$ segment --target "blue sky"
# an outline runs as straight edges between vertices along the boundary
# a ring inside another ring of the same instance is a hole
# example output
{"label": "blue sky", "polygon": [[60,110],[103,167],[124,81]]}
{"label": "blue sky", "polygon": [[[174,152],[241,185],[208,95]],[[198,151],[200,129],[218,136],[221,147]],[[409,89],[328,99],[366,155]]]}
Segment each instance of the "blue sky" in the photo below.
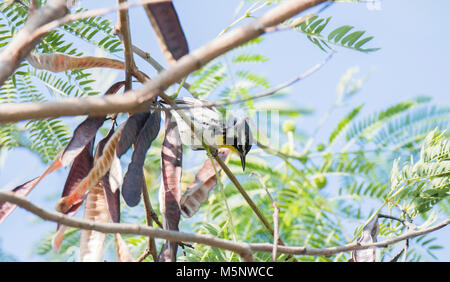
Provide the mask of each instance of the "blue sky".
{"label": "blue sky", "polygon": [[[292,87],[291,94],[285,99],[297,105],[311,107],[316,110],[315,116],[301,119],[297,126],[306,131],[311,131],[317,123],[317,119],[323,115],[335,100],[337,83],[342,75],[351,67],[358,66],[362,75],[373,72],[359,94],[353,100],[352,105],[364,104],[364,113],[370,113],[395,103],[420,95],[430,96],[437,105],[449,105],[450,89],[450,18],[448,14],[450,7],[450,1],[444,0],[426,1],[422,0],[381,1],[381,10],[369,10],[365,4],[337,3],[324,12],[322,16],[333,16],[328,30],[346,24],[354,26],[357,30],[367,30],[367,35],[376,37],[369,43],[371,47],[381,47],[379,51],[368,54],[360,53],[340,47],[330,62],[318,72]],[[298,33],[285,31],[270,34],[260,47],[260,51],[270,58],[270,62],[262,66],[258,71],[270,78],[271,85],[276,85],[286,81],[302,73],[324,59],[327,55]],[[174,0],[176,7],[191,50],[198,48],[217,36],[221,30],[232,22],[239,0]],[[36,260],[30,254],[31,247],[48,232],[55,228],[54,224],[44,222],[18,208],[0,227],[0,241],[3,249],[21,260]],[[9,189],[41,173],[45,167],[34,154],[19,148],[1,154],[2,162],[0,168],[0,189]],[[160,62],[164,62],[154,36],[144,12],[139,8],[134,8],[131,13],[133,43],[148,51]],[[55,187],[63,187],[67,171],[64,170],[46,178],[30,196],[31,201],[41,204],[47,208],[54,209],[55,198]],[[437,252],[440,260],[450,261],[450,228],[434,233],[440,238],[438,243],[445,246],[444,250]],[[110,5],[111,1],[81,1],[83,7],[95,8]],[[325,125],[322,131],[325,137],[336,124]],[[338,118],[348,112],[349,107],[336,112]],[[154,76],[154,71],[147,67],[143,70]],[[94,54],[94,50],[86,47],[86,53]],[[117,15],[108,15],[114,22]]]}

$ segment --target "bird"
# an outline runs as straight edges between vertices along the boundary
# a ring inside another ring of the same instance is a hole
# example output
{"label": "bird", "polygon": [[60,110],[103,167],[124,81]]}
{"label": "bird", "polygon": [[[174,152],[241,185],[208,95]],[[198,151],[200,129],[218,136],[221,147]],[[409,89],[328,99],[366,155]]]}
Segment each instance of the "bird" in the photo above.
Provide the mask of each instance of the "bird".
{"label": "bird", "polygon": [[[174,101],[176,108],[170,111],[173,118],[175,118],[182,143],[190,147],[194,150],[204,150],[203,142],[214,149],[223,148],[227,148],[239,155],[243,171],[245,171],[246,163],[246,156],[252,147],[253,139],[247,120],[242,118],[238,118],[231,114],[228,115],[223,118],[220,112],[212,105],[211,101],[204,99],[185,97],[175,99]],[[194,134],[190,126],[177,111],[182,112],[185,117],[189,118],[192,124],[201,138]],[[161,99],[160,104],[167,109],[172,107],[166,102]]]}

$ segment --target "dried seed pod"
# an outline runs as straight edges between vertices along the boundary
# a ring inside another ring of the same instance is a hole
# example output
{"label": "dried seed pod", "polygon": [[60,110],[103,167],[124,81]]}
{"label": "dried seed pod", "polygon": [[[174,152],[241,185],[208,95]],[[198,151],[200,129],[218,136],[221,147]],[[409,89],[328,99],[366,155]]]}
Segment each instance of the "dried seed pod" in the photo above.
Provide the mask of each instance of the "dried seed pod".
{"label": "dried seed pod", "polygon": [[122,194],[127,205],[132,207],[137,205],[140,201],[143,184],[143,168],[147,151],[149,150],[153,141],[157,136],[160,130],[161,116],[161,111],[156,111],[151,113],[149,117],[142,128],[136,141],[134,150],[132,155],[132,159],[124,178],[122,188]]}
{"label": "dried seed pod", "polygon": [[[179,200],[181,192],[182,160],[183,148],[176,121],[172,117],[169,112],[166,112],[165,129],[165,136],[162,147],[161,156],[162,179],[163,181],[160,191],[160,207],[163,217],[164,229],[171,230],[178,230],[178,225],[180,218]],[[175,242],[166,241],[158,257],[158,261],[175,261],[178,244]]]}
{"label": "dried seed pod", "polygon": [[80,57],[68,55],[63,53],[55,52],[56,53],[45,54],[41,54],[31,53],[27,58],[28,62],[34,67],[38,69],[42,69],[47,70],[54,72],[60,72],[70,70],[79,69],[100,68],[125,69],[125,66],[123,62],[117,60],[106,58],[93,57],[89,56],[84,57]]}
{"label": "dried seed pod", "polygon": [[[71,167],[65,183],[64,188],[62,193],[62,197],[70,195],[76,187],[77,187],[84,177],[86,177],[91,169],[93,164],[93,157],[92,153],[93,147],[93,142],[90,142],[84,149],[75,159]],[[58,224],[57,227],[57,231],[52,240],[52,246],[55,251],[58,252],[60,248],[66,228],[62,225]],[[70,208],[66,213],[66,215],[72,216],[78,211],[82,204],[82,202],[80,202]]]}
{"label": "dried seed pod", "polygon": [[[99,222],[109,222],[110,219],[108,210],[106,198],[103,186],[99,183],[90,190],[86,198],[85,207],[84,219]],[[80,248],[79,261],[85,262],[86,261],[100,261],[103,252],[105,239],[106,239],[106,233],[92,230],[82,230],[80,241]]]}
{"label": "dried seed pod", "polygon": [[[200,207],[208,198],[209,192],[216,186],[217,182],[217,177],[214,168],[210,159],[207,159],[202,167],[195,177],[195,181],[188,185],[186,191],[181,198],[180,203],[181,213],[186,217],[191,217],[198,211]],[[218,152],[220,158],[224,160],[227,158],[231,151],[226,148],[220,148]],[[220,166],[214,159],[214,165],[218,174],[221,170]]]}
{"label": "dried seed pod", "polygon": [[180,58],[189,53],[188,45],[177,14],[175,9],[171,0],[161,1],[145,5],[145,10],[150,21],[154,29],[164,56],[167,61],[172,64]]}
{"label": "dried seed pod", "polygon": [[134,259],[126,243],[123,239],[120,234],[116,233],[117,234],[114,234],[116,250],[116,257],[117,262],[132,262],[135,260]]}
{"label": "dried seed pod", "polygon": [[85,194],[92,188],[98,184],[100,180],[110,169],[114,159],[117,144],[119,140],[123,129],[123,125],[121,125],[108,141],[104,148],[103,153],[94,163],[93,167],[89,173],[81,182],[75,190],[69,195],[65,197],[61,198],[57,205],[57,210],[63,213],[69,211],[72,206],[82,201]]}

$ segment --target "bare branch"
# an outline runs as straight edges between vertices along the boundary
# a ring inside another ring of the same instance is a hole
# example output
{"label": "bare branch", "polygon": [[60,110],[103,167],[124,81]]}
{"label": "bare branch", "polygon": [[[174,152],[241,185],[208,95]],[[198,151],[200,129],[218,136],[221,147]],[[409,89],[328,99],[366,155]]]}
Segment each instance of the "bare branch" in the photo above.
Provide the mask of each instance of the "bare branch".
{"label": "bare branch", "polygon": [[267,193],[268,197],[271,202],[274,209],[273,217],[274,227],[274,236],[273,234],[274,241],[273,245],[274,244],[272,256],[273,261],[276,261],[277,251],[279,236],[279,225],[278,218],[279,212],[280,210],[269,191],[266,186],[266,185],[262,176],[259,172],[255,171],[251,172],[250,176],[255,175],[258,177],[260,183],[263,187]]}
{"label": "bare branch", "polygon": [[[46,210],[30,202],[25,197],[17,196],[9,192],[0,191],[0,202],[10,202],[19,206],[45,220],[59,223],[68,226],[88,230],[94,230],[105,233],[113,233],[130,234],[155,237],[177,242],[192,242],[206,245],[235,252],[242,256],[247,261],[252,261],[252,252],[273,252],[274,244],[245,243],[235,242],[205,235],[164,230],[141,225],[121,223],[103,223],[69,217],[61,213]],[[295,255],[328,256],[339,253],[376,247],[384,247],[412,238],[427,234],[443,228],[450,224],[450,219],[446,220],[429,228],[407,232],[397,237],[380,242],[365,245],[361,245],[355,242],[341,246],[327,248],[317,249],[303,247],[283,246],[278,246],[278,252],[286,254]]]}
{"label": "bare branch", "polygon": [[[146,213],[146,221],[148,226],[152,227],[153,223],[152,214],[154,214],[154,211],[152,207],[145,179],[145,176],[144,178],[142,192],[144,201],[144,205]],[[154,238],[153,238],[149,236],[148,239],[148,244],[144,252],[136,261],[139,262],[143,261],[149,254],[151,254],[155,262],[157,258],[156,246]]]}
{"label": "bare branch", "polygon": [[[150,53],[146,52],[138,47],[134,45],[132,45],[132,49],[135,54],[136,54],[144,60],[148,62],[153,68],[155,68],[158,73],[163,72],[161,71],[165,70],[163,66],[150,55]],[[119,39],[122,35],[119,32],[118,37],[119,35]]]}
{"label": "bare branch", "polygon": [[[133,56],[130,30],[128,10],[124,9],[118,11],[118,16],[119,20],[117,29],[119,30],[122,35],[122,40],[124,48],[124,52],[126,71],[125,75],[126,79],[125,90],[127,91],[132,89],[132,72],[136,67]],[[128,2],[125,0],[118,0],[118,6]]]}
{"label": "bare branch", "polygon": [[[232,100],[233,101],[213,102],[205,102],[201,104],[190,105],[186,106],[178,106],[168,107],[165,109],[172,110],[178,110],[205,107],[222,107],[228,105],[236,104],[246,102],[250,100],[253,100],[266,97],[275,94],[280,91],[308,77],[320,69],[331,59],[335,53],[333,50],[324,60],[302,74],[297,76],[296,77],[273,88],[266,90],[247,98]],[[151,107],[152,110],[161,110],[160,108],[156,107]]]}

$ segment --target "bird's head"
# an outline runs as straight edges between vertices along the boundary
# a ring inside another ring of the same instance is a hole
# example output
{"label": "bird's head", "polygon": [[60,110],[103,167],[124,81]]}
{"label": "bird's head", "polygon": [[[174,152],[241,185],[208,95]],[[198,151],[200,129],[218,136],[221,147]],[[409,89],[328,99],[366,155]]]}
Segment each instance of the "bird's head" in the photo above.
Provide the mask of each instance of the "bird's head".
{"label": "bird's head", "polygon": [[252,146],[251,145],[247,145],[243,146],[242,145],[238,145],[237,147],[236,145],[236,150],[240,157],[243,170],[244,171],[245,171],[246,161],[246,156],[247,154],[250,150]]}
{"label": "bird's head", "polygon": [[244,171],[245,171],[246,161],[246,156],[251,149],[253,140],[251,132],[248,124],[247,121],[243,120],[243,121],[237,123],[236,126],[237,132],[235,140],[235,143],[233,147],[235,148],[240,157],[243,170]]}

